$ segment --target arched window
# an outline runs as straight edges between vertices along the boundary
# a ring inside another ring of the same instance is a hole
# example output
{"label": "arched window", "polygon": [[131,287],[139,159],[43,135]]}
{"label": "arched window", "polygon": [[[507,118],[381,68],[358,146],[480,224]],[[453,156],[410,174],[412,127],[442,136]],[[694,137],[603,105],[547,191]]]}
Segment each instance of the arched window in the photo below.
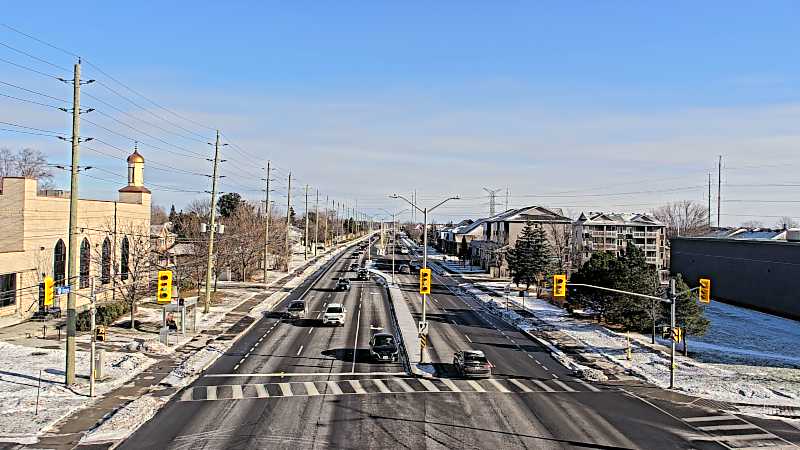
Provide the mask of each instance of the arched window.
{"label": "arched window", "polygon": [[129,275],[129,242],[127,237],[124,237],[122,241],[121,248],[120,276],[120,280],[127,280]]}
{"label": "arched window", "polygon": [[84,238],[81,243],[80,248],[79,261],[79,272],[80,288],[85,288],[89,287],[90,281],[90,264],[91,250],[89,242],[87,238]]}
{"label": "arched window", "polygon": [[66,247],[62,239],[59,239],[54,247],[53,264],[53,276],[55,284],[59,286],[65,285],[66,254]]}
{"label": "arched window", "polygon": [[111,277],[111,243],[108,237],[106,237],[102,245],[101,262],[101,283],[106,284],[110,283]]}

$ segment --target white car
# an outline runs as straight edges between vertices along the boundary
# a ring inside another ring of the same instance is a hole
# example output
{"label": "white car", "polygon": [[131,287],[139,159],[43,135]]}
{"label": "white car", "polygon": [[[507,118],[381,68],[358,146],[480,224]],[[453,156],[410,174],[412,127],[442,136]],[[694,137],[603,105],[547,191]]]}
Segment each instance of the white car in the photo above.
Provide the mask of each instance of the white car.
{"label": "white car", "polygon": [[337,303],[330,303],[327,307],[322,317],[322,321],[323,325],[335,324],[339,326],[344,326],[346,317],[346,309],[343,304]]}

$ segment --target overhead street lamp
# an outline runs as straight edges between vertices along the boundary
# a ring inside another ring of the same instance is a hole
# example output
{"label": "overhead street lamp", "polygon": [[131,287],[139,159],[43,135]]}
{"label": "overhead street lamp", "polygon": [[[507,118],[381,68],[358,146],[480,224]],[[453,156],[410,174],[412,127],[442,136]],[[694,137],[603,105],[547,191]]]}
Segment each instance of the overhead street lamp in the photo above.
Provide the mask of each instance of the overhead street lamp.
{"label": "overhead street lamp", "polygon": [[384,209],[380,209],[391,216],[392,216],[392,270],[391,274],[392,274],[391,280],[392,284],[395,284],[395,264],[396,242],[396,234],[397,216],[410,211],[410,209],[405,209],[401,211],[393,213]]}
{"label": "overhead street lamp", "polygon": [[[417,204],[398,194],[389,195],[389,198],[398,199],[402,199],[418,211],[422,213],[424,218],[423,233],[423,269],[427,269],[427,257],[428,237],[427,233],[428,219],[428,213],[434,210],[445,203],[451,200],[456,200],[460,199],[460,196],[455,196],[447,198],[432,207],[426,207],[420,208]],[[420,329],[427,329],[426,311],[427,309],[427,294],[423,294],[421,324]],[[420,363],[424,363],[424,352],[421,347],[420,359]],[[422,347],[422,340],[420,344]]]}

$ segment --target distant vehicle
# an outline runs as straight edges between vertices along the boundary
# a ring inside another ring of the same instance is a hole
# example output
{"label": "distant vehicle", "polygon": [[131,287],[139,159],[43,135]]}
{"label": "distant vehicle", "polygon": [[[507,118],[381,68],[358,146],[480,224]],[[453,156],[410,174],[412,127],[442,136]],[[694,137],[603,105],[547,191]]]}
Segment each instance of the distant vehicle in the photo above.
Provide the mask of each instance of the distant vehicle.
{"label": "distant vehicle", "polygon": [[340,278],[337,282],[335,290],[340,291],[347,291],[350,289],[351,285],[350,281],[345,278]]}
{"label": "distant vehicle", "polygon": [[357,263],[351,263],[350,267],[349,265],[349,270],[352,271],[358,270],[359,266]]}
{"label": "distant vehicle", "polygon": [[457,351],[454,356],[453,364],[459,375],[463,377],[487,377],[491,375],[491,366],[485,356],[484,352],[479,350],[465,350],[461,351]]}
{"label": "distant vehicle", "polygon": [[410,274],[411,272],[410,268],[407,264],[403,264],[399,266],[398,272],[402,274]]}
{"label": "distant vehicle", "polygon": [[346,318],[346,308],[342,304],[336,303],[330,303],[323,314],[322,319],[323,325],[336,324],[339,326],[344,326]]}
{"label": "distant vehicle", "polygon": [[378,361],[397,361],[398,357],[398,349],[395,338],[392,334],[384,332],[376,332],[369,341],[369,349],[371,358]]}
{"label": "distant vehicle", "polygon": [[404,255],[406,255],[410,253],[408,248],[404,247],[403,246],[400,250],[400,253]]}
{"label": "distant vehicle", "polygon": [[296,320],[301,319],[305,319],[308,314],[306,301],[302,300],[296,300],[291,302],[287,310],[288,318]]}
{"label": "distant vehicle", "polygon": [[358,270],[357,275],[357,279],[361,281],[368,281],[369,277],[369,273],[367,269],[363,268],[362,268]]}

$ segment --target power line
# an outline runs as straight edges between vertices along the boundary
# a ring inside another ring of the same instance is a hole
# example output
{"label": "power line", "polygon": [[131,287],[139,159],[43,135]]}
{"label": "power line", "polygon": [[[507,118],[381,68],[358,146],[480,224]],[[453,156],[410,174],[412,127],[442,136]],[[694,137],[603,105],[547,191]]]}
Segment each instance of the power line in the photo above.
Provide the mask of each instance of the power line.
{"label": "power line", "polygon": [[0,61],[19,68],[44,76],[58,80],[62,80],[63,78],[58,76],[47,73],[16,63],[12,61],[7,60],[3,58],[0,58]]}
{"label": "power line", "polygon": [[56,97],[37,91],[33,90],[14,84],[2,81],[0,81],[0,84],[6,85],[21,90],[34,94],[38,95],[54,100],[68,104],[69,102],[68,100]]}
{"label": "power line", "polygon": [[14,47],[3,42],[0,42],[0,46],[2,46],[35,60],[51,66],[55,68],[69,72],[71,69],[63,67],[41,58]]}

